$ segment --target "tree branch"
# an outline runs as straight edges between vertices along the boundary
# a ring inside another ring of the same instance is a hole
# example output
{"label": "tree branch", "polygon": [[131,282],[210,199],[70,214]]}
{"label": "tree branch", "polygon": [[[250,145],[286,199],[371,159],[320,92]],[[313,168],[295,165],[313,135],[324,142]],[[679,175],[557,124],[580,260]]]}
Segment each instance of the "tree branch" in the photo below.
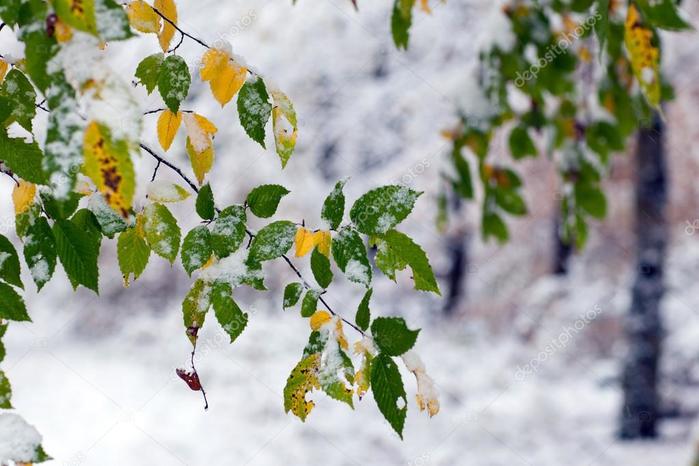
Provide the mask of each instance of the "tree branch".
{"label": "tree branch", "polygon": [[[198,186],[177,166],[160,156],[147,146],[141,143],[140,147],[158,161],[158,164],[163,164],[179,175],[189,186],[194,192],[198,194],[199,190]],[[321,295],[318,299],[328,311],[361,334],[362,336],[366,336],[365,332],[353,323],[336,313]],[[307,281],[300,271],[286,254],[280,256],[288,265],[301,281],[306,290],[312,290],[313,288]],[[257,235],[246,228],[246,234],[252,239]],[[220,213],[220,209],[216,208],[216,211]]]}

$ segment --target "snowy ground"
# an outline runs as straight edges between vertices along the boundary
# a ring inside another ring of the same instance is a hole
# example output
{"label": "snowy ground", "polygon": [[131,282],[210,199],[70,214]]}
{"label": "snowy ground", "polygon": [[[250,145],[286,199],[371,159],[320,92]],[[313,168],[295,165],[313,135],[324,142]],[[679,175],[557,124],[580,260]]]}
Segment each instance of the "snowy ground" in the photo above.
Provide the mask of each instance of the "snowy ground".
{"label": "snowy ground", "polygon": [[[178,464],[267,465],[285,464],[372,465],[688,465],[691,458],[691,421],[665,422],[661,441],[625,444],[613,441],[620,395],[616,382],[619,366],[619,322],[628,305],[631,260],[628,225],[629,187],[622,182],[614,186],[610,220],[601,226],[566,281],[536,276],[547,264],[549,216],[515,223],[513,243],[502,249],[473,243],[475,260],[468,278],[470,299],[462,315],[449,322],[440,319],[440,301],[408,292],[409,279],[404,276],[397,286],[381,278],[375,292],[375,313],[405,315],[411,323],[424,327],[416,346],[442,393],[442,412],[432,420],[420,415],[411,403],[402,443],[379,415],[369,394],[353,411],[316,393],[317,406],[305,424],[283,412],[281,390],[308,337],[307,324],[292,313],[282,313],[280,289],[292,277],[284,266],[275,267],[269,294],[246,293],[239,299],[253,316],[243,336],[233,346],[213,327],[203,329],[197,363],[212,407],[205,413],[200,397],[174,376],[174,368],[185,366],[190,345],[182,333],[180,303],[190,279],[156,258],[139,281],[123,291],[114,260],[114,244],[105,241],[100,298],[85,292],[69,293],[62,274],[40,295],[26,292],[34,324],[12,325],[7,337],[8,355],[4,365],[13,384],[16,410],[39,429],[56,465]],[[346,0],[283,2],[248,0],[225,2],[180,0],[182,27],[212,43],[221,36],[291,97],[300,116],[299,151],[283,174],[272,151],[263,151],[244,135],[232,105],[222,111],[197,79],[187,108],[195,108],[218,124],[216,172],[211,180],[220,205],[240,201],[253,185],[278,181],[293,191],[283,206],[289,219],[317,219],[322,198],[337,178],[355,174],[346,190],[351,200],[374,185],[402,181],[427,192],[404,228],[429,250],[438,269],[445,262],[442,241],[433,228],[435,185],[445,144],[438,132],[452,123],[453,101],[476,54],[476,44],[498,34],[490,15],[498,10],[488,1],[451,1],[415,22],[410,51],[398,53],[389,41],[389,1],[363,2],[357,15]],[[695,201],[673,213],[674,237],[665,310],[668,330],[666,370],[685,375],[685,383],[667,384],[668,399],[686,401],[699,380],[696,368],[699,294],[692,290],[699,262],[697,236],[684,234],[684,220],[697,217]],[[673,51],[670,66],[682,62],[680,101],[667,112],[684,130],[696,132],[697,126],[682,116],[698,102],[696,57],[692,60],[691,39]],[[128,63],[123,72],[131,76],[138,58],[157,50],[153,38],[112,47],[116,63]],[[686,173],[697,173],[695,133],[685,132],[672,138],[672,150],[693,162],[674,166]],[[350,316],[361,298],[351,287],[339,286],[328,295],[330,303]],[[202,50],[186,42],[183,51],[192,64]],[[144,133],[155,148],[154,118]],[[159,102],[142,94],[145,109],[156,108]],[[186,167],[183,149],[168,155]],[[10,233],[9,211],[2,211],[3,230]],[[688,176],[678,176],[678,184],[697,189]],[[415,393],[412,377],[405,373],[409,393]],[[153,162],[145,157],[138,164],[149,170]],[[190,205],[177,215],[185,219],[193,210]],[[2,180],[2,195],[5,199],[11,186]]]}

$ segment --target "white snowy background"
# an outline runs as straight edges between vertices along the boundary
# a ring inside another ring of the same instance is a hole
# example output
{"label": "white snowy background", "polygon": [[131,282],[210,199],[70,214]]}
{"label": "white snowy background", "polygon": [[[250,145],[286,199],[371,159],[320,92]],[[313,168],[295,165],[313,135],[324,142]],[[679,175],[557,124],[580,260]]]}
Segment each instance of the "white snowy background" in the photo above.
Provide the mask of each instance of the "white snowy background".
{"label": "white snowy background", "polygon": [[[103,242],[99,298],[84,289],[72,294],[62,270],[39,296],[30,285],[25,295],[34,323],[12,324],[6,338],[8,354],[3,364],[13,385],[15,409],[42,433],[45,450],[56,459],[50,465],[272,465],[283,464],[372,465],[690,465],[695,443],[691,415],[665,421],[657,442],[618,443],[614,438],[620,401],[621,320],[628,307],[633,265],[632,162],[620,155],[608,184],[611,195],[608,219],[593,226],[589,248],[574,258],[570,276],[558,280],[548,275],[554,178],[546,160],[530,162],[523,169],[541,178],[526,191],[533,217],[510,222],[514,238],[504,248],[482,243],[474,234],[466,301],[452,319],[443,319],[441,299],[410,291],[411,279],[402,274],[397,285],[382,277],[377,280],[372,309],[374,315],[403,315],[411,325],[423,327],[416,348],[441,391],[442,412],[431,420],[416,410],[414,378],[404,372],[410,403],[403,442],[380,416],[370,394],[352,410],[316,392],[316,407],[305,423],[283,412],[282,389],[308,338],[308,324],[293,311],[281,311],[281,288],[294,277],[284,264],[269,266],[268,293],[240,292],[237,299],[251,316],[248,328],[233,346],[211,320],[201,333],[197,366],[212,407],[204,413],[202,399],[174,375],[175,367],[186,367],[190,346],[183,332],[180,305],[191,281],[179,268],[153,256],[143,277],[124,290],[111,240]],[[210,43],[222,39],[292,98],[300,118],[298,151],[283,173],[273,150],[264,150],[244,135],[233,104],[221,109],[197,77],[185,105],[209,117],[220,128],[215,141],[217,157],[211,181],[219,206],[242,201],[251,187],[277,181],[292,191],[279,208],[285,218],[314,225],[323,199],[338,178],[351,177],[346,189],[349,201],[376,185],[403,182],[426,192],[402,228],[426,248],[439,274],[448,266],[445,244],[434,228],[436,186],[447,144],[438,133],[452,124],[456,101],[468,108],[468,70],[475,64],[479,45],[508,38],[497,2],[486,0],[452,0],[416,17],[409,52],[396,51],[389,36],[390,1],[360,1],[360,13],[354,12],[348,0],[302,0],[293,8],[289,0],[179,1],[180,27]],[[663,391],[667,404],[684,413],[698,409],[699,295],[695,285],[699,270],[699,232],[692,227],[697,210],[699,69],[697,32],[667,37],[665,70],[677,86],[678,99],[668,106],[672,236],[664,311],[667,330]],[[108,46],[113,68],[130,80],[140,58],[159,49],[155,35]],[[341,313],[351,318],[363,294],[357,287],[334,284],[326,299]],[[178,136],[166,157],[187,168],[183,136]],[[186,39],[180,50],[194,69],[203,49]],[[10,204],[4,201],[0,215],[2,233],[14,236]],[[192,202],[176,208],[185,228],[195,225]],[[142,139],[156,149],[155,116],[149,116]],[[9,32],[0,33],[1,50],[22,54]],[[144,110],[161,107],[161,101],[135,88]],[[148,175],[155,163],[145,153],[136,164]],[[477,226],[476,208],[468,208],[464,224]],[[11,181],[1,179],[2,199],[10,199]],[[685,1],[696,25],[699,12],[696,2]],[[144,176],[138,190],[142,199],[148,177]],[[164,167],[158,176],[177,181]]]}

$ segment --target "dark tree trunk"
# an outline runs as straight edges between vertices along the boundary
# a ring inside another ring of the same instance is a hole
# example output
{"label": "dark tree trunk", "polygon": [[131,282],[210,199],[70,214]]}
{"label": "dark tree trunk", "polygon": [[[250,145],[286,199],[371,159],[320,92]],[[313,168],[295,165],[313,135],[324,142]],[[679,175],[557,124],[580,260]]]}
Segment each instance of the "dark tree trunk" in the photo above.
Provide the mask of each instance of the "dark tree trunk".
{"label": "dark tree trunk", "polygon": [[563,224],[562,222],[560,208],[557,208],[554,218],[553,239],[554,247],[554,251],[552,269],[553,274],[562,276],[568,273],[569,260],[573,249],[571,242],[563,239]]}
{"label": "dark tree trunk", "polygon": [[[446,275],[447,286],[447,290],[444,308],[444,313],[448,316],[453,315],[465,298],[466,292],[466,276],[469,269],[469,257],[468,250],[470,242],[470,235],[467,228],[460,222],[456,221],[459,225],[446,235],[446,244],[447,254],[449,258],[449,268]],[[452,205],[452,213],[453,217],[458,218],[462,213],[462,201],[458,198],[454,198]]]}
{"label": "dark tree trunk", "polygon": [[626,324],[626,335],[628,343],[628,352],[623,373],[622,385],[624,398],[621,416],[620,437],[625,439],[651,438],[657,436],[657,424],[660,413],[658,387],[658,369],[661,352],[662,330],[660,303],[664,291],[663,278],[663,268],[667,238],[667,229],[665,215],[667,185],[663,137],[664,129],[659,116],[655,114],[652,126],[640,130],[638,136],[636,194],[635,207],[636,223],[635,227],[637,256],[636,276],[632,291],[632,301]]}

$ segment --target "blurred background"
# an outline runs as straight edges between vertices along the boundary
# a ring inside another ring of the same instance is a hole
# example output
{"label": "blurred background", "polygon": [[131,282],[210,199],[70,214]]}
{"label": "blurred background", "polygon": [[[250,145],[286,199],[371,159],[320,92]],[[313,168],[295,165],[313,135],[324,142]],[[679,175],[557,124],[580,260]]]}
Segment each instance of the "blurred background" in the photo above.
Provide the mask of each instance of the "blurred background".
{"label": "blurred background", "polygon": [[[513,237],[504,247],[480,241],[478,205],[464,205],[444,236],[435,229],[437,185],[450,144],[439,133],[454,124],[456,107],[468,108],[467,75],[477,59],[479,44],[496,40],[502,26],[500,4],[486,0],[454,0],[434,6],[432,15],[417,15],[408,52],[397,52],[390,38],[390,1],[361,2],[358,14],[347,0],[306,1],[238,0],[225,2],[180,0],[180,27],[211,44],[221,39],[290,96],[300,117],[298,150],[283,173],[272,150],[264,151],[242,132],[233,104],[221,109],[198,77],[183,108],[194,108],[217,124],[216,159],[211,181],[219,206],[242,201],[251,187],[276,181],[291,190],[279,209],[288,220],[316,222],[324,198],[338,179],[350,177],[346,192],[350,203],[373,186],[399,182],[425,192],[404,227],[429,254],[443,290],[443,299],[411,292],[412,282],[406,274],[395,284],[381,276],[376,282],[372,309],[375,314],[405,316],[411,326],[423,327],[416,348],[440,390],[442,411],[431,420],[416,410],[414,377],[404,373],[410,403],[403,441],[387,426],[369,395],[353,411],[316,392],[316,408],[304,424],[283,410],[282,389],[308,338],[308,322],[281,310],[282,289],[294,276],[284,264],[269,266],[268,293],[240,292],[238,301],[251,316],[248,328],[233,346],[220,328],[204,327],[199,341],[197,368],[209,395],[210,409],[175,376],[174,368],[187,366],[190,344],[183,334],[180,305],[192,282],[181,269],[153,256],[143,277],[124,290],[112,240],[103,242],[99,298],[84,289],[73,294],[62,271],[39,296],[32,285],[25,295],[34,322],[9,327],[5,368],[14,388],[13,405],[44,437],[43,445],[58,465],[186,464],[471,465],[691,465],[696,451],[695,416],[699,407],[699,292],[694,284],[699,276],[699,128],[696,109],[699,105],[699,33],[664,35],[664,72],[675,86],[677,98],[665,107],[669,200],[665,293],[661,302],[664,342],[660,372],[661,417],[657,439],[621,443],[617,438],[622,398],[620,379],[625,354],[624,319],[629,310],[635,273],[637,228],[634,219],[635,142],[615,159],[606,187],[610,204],[606,220],[592,224],[588,247],[560,263],[554,234],[557,200],[554,168],[545,157],[520,163],[531,216],[509,221]],[[113,68],[131,80],[139,59],[158,50],[155,35],[108,46]],[[352,316],[363,294],[357,287],[333,286],[326,300],[345,316]],[[141,175],[138,198],[143,199],[154,161],[144,154],[137,162]],[[196,224],[193,203],[182,203],[175,213],[187,230]],[[15,239],[11,203],[2,203],[1,232]],[[188,165],[181,134],[166,157],[184,168]],[[187,40],[179,50],[194,67],[203,50]],[[143,140],[156,148],[155,116],[146,117]],[[160,99],[134,87],[145,110],[161,107]],[[2,49],[21,54],[10,33],[0,36]],[[699,25],[699,3],[689,0],[683,7]],[[2,197],[9,200],[12,180],[0,179]],[[502,135],[493,149],[506,155],[507,142]],[[179,181],[163,168],[158,176]]]}

